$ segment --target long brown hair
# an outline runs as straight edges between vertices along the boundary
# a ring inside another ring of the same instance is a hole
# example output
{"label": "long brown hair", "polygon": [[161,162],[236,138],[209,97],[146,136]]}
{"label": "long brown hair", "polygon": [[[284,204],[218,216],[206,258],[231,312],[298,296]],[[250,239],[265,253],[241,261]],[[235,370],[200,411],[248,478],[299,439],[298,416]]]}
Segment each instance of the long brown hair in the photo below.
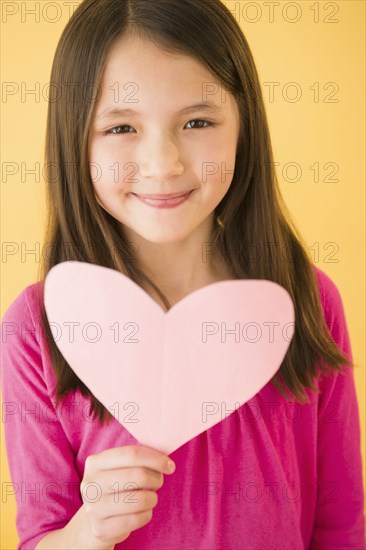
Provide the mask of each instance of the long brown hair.
{"label": "long brown hair", "polygon": [[[52,68],[50,83],[58,98],[49,101],[45,152],[46,176],[47,222],[45,240],[48,250],[40,266],[39,278],[42,282],[50,269],[60,262],[74,260],[105,266],[122,272],[139,284],[148,284],[155,290],[168,309],[172,306],[159,288],[140,268],[130,248],[121,235],[118,221],[101,208],[96,200],[91,179],[88,153],[89,133],[106,58],[113,43],[127,32],[134,32],[149,39],[168,52],[193,56],[206,66],[227,91],[234,95],[240,110],[241,124],[234,175],[229,190],[215,210],[223,222],[224,230],[218,225],[213,228],[212,247],[219,251],[235,278],[267,279],[276,282],[288,291],[294,303],[296,320],[295,333],[283,362],[272,382],[284,398],[293,395],[301,402],[309,402],[305,387],[317,392],[314,377],[342,371],[342,365],[354,366],[340,351],[330,335],[321,306],[316,273],[305,243],[292,222],[281,195],[274,167],[268,124],[258,76],[249,46],[239,26],[230,12],[220,0],[88,0],[84,0],[69,20],[58,43]],[[91,398],[91,411],[102,422],[113,417],[75,374],[61,354],[54,342],[42,301],[41,308],[42,326],[48,342],[57,379],[56,394],[57,406],[63,396],[78,389]],[[253,259],[253,245],[257,253]]]}

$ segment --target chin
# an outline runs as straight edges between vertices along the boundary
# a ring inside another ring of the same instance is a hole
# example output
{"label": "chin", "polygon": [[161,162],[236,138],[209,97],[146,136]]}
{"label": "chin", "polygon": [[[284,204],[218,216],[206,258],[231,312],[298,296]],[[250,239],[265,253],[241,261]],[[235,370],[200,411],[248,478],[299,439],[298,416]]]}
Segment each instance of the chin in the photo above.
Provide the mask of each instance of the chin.
{"label": "chin", "polygon": [[175,243],[183,240],[189,236],[190,232],[174,231],[168,232],[164,229],[161,231],[154,231],[152,230],[144,234],[143,233],[139,233],[143,238],[150,242],[158,244],[164,244]]}

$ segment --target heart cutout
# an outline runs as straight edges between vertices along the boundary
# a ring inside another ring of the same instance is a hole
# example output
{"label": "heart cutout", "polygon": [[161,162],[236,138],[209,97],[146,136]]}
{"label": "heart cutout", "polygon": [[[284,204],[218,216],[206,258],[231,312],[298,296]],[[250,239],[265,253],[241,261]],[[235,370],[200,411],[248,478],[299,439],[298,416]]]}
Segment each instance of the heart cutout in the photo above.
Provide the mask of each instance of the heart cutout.
{"label": "heart cutout", "polygon": [[56,265],[47,274],[44,287],[44,304],[56,345],[72,369],[95,396],[133,436],[139,443],[169,454],[185,443],[224,419],[221,415],[222,403],[227,411],[240,407],[262,389],[280,368],[294,333],[295,319],[293,303],[289,294],[282,286],[267,280],[240,279],[215,282],[197,290],[185,297],[166,312],[138,285],[128,277],[116,270],[84,262],[67,261]]}

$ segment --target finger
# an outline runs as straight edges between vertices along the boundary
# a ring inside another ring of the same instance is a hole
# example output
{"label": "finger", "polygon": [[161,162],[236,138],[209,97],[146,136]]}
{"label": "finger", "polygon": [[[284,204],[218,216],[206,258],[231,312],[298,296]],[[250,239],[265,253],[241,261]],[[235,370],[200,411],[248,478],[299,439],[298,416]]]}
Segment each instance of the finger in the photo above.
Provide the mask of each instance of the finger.
{"label": "finger", "polygon": [[85,462],[85,466],[89,471],[104,470],[118,469],[126,467],[145,467],[166,474],[172,473],[174,470],[169,470],[168,465],[170,460],[168,456],[154,449],[144,446],[132,445],[130,446],[125,446],[108,449],[96,454],[88,456]]}
{"label": "finger", "polygon": [[[162,487],[164,480],[163,474],[149,468],[139,467],[126,467],[128,468],[123,468],[108,470],[102,470],[98,471],[95,482],[93,479],[93,485],[98,484],[98,491],[102,494],[112,494],[117,491],[125,491],[134,489],[139,490],[147,489],[150,490],[156,490]],[[81,490],[88,485],[89,481],[85,478],[81,485]]]}
{"label": "finger", "polygon": [[93,512],[93,516],[99,518],[99,521],[103,521],[108,518],[118,516],[123,516],[142,512],[150,510],[156,506],[158,502],[158,496],[155,491],[143,490],[139,491],[135,490],[130,490],[106,495],[97,502],[83,502],[86,508],[88,513]]}

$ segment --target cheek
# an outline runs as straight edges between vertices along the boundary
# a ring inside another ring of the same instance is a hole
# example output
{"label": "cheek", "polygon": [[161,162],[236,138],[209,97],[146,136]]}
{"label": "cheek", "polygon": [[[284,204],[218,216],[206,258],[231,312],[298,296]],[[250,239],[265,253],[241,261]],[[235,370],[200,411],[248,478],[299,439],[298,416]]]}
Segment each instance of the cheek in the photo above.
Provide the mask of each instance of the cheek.
{"label": "cheek", "polygon": [[236,143],[231,134],[228,132],[222,134],[218,139],[212,140],[206,140],[204,150],[200,150],[199,157],[198,156],[195,163],[196,169],[196,173],[200,180],[203,186],[208,185],[215,186],[214,193],[220,193],[229,187],[233,178],[236,156]]}
{"label": "cheek", "polygon": [[90,149],[90,176],[93,183],[94,187],[98,193],[110,193],[114,194],[128,188],[128,180],[132,167],[128,167],[128,163],[121,160],[116,151],[113,145],[109,147],[98,144],[93,144]]}

